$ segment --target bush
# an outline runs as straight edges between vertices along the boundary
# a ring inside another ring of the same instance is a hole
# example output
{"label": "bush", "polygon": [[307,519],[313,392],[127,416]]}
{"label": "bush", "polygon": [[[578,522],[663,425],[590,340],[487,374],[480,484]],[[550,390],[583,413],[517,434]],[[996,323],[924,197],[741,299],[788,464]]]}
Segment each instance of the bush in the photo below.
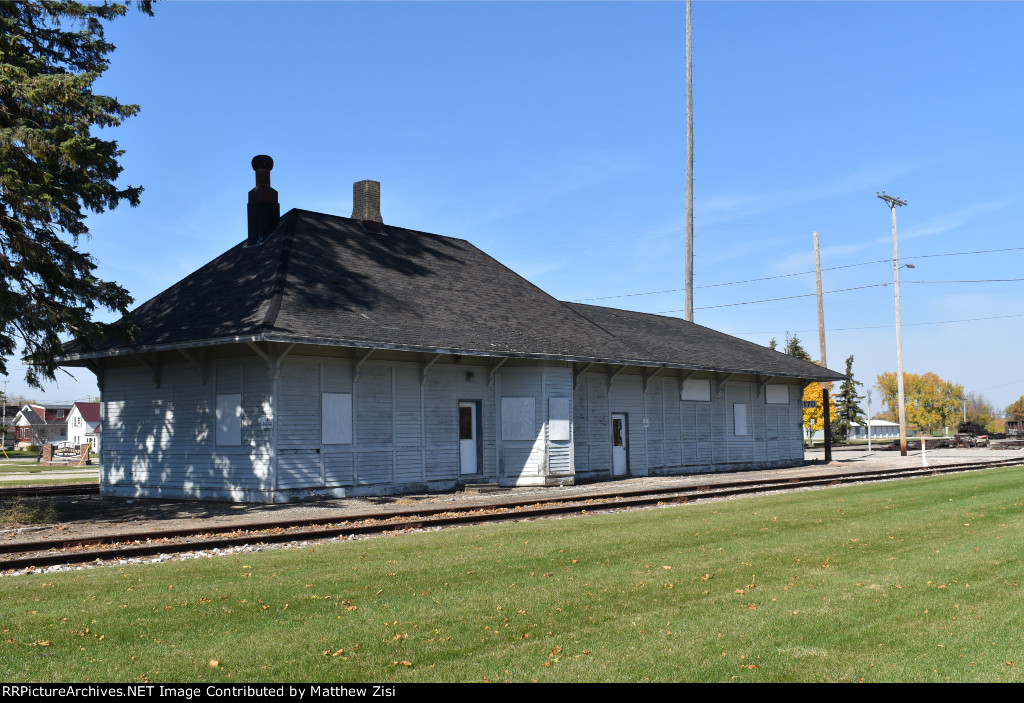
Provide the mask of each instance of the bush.
{"label": "bush", "polygon": [[46,524],[56,522],[58,518],[58,511],[53,500],[43,501],[37,498],[23,499],[18,497],[0,507],[0,524]]}

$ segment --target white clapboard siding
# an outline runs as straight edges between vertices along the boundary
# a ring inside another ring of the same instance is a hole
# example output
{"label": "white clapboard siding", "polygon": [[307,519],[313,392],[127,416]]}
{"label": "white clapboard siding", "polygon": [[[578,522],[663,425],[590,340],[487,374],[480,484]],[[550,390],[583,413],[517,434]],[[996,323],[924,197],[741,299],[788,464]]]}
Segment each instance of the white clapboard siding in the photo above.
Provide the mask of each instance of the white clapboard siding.
{"label": "white clapboard siding", "polygon": [[[573,473],[572,408],[573,395],[572,386],[572,370],[569,366],[549,364],[544,369],[543,379],[544,385],[544,407],[548,439],[546,448],[548,473],[554,475],[568,475]],[[556,421],[558,430],[564,430],[553,437],[550,431],[552,424],[551,412],[553,407],[565,421]]]}
{"label": "white clapboard siding", "polygon": [[501,399],[516,398],[531,398],[534,404],[533,429],[526,428],[527,432],[523,437],[532,435],[532,439],[509,439],[504,431],[510,426],[510,418],[506,418],[506,403],[502,402],[502,427],[497,428],[502,435],[502,463],[503,475],[518,482],[524,482],[543,473],[545,448],[544,420],[548,412],[543,401],[544,391],[543,367],[502,369],[498,372],[501,376]]}
{"label": "white clapboard siding", "polygon": [[400,484],[424,481],[424,425],[422,415],[422,402],[419,367],[413,364],[394,364],[395,439],[394,446],[395,481]]}
{"label": "white clapboard siding", "polygon": [[425,449],[425,480],[430,481],[452,481],[459,478],[458,423],[458,393],[456,381],[458,365],[441,365],[437,364],[429,368],[423,388],[423,399],[426,444]]}
{"label": "white clapboard siding", "polygon": [[[268,400],[269,390],[263,363],[245,364],[238,362],[211,366],[206,384],[201,383],[201,373],[189,363],[162,364],[160,368],[160,388],[156,387],[153,372],[144,368],[110,368],[106,371],[102,407],[102,485],[124,487],[134,486],[139,495],[195,495],[269,489],[270,485],[270,456],[264,432],[259,429],[258,415]],[[242,406],[241,444],[229,447],[215,447],[215,408],[217,393],[240,393]]]}
{"label": "white clapboard siding", "polygon": [[[751,401],[752,395],[752,383],[730,383],[725,384],[726,414],[728,437],[726,442],[728,463],[754,461],[755,454],[754,450],[755,420],[758,413],[753,412]],[[745,423],[742,430],[745,434],[736,434],[737,405],[744,407],[742,412]]]}
{"label": "white clapboard siding", "polygon": [[[323,445],[321,449],[321,460],[323,467],[324,485],[328,487],[345,487],[354,485],[354,467],[355,437],[353,431],[351,444],[333,444]],[[327,358],[319,360],[321,372],[321,388],[323,393],[342,393],[354,396],[352,380],[352,363],[350,359],[342,358]],[[354,404],[352,410],[354,419]]]}
{"label": "white clapboard siding", "polygon": [[646,434],[648,459],[652,468],[664,468],[667,464],[665,457],[665,434],[663,405],[662,384],[656,379],[649,381],[645,399],[646,416],[648,423]]}
{"label": "white clapboard siding", "polygon": [[320,363],[315,360],[291,358],[284,360],[279,377],[277,411],[277,489],[322,487],[321,448],[322,444]]}
{"label": "white clapboard siding", "polygon": [[611,435],[609,397],[605,374],[592,373],[587,375],[588,382],[589,420],[588,432],[592,442],[590,447],[588,473],[598,476],[611,476],[612,472],[611,445],[612,439]]}
{"label": "white clapboard siding", "polygon": [[682,464],[686,466],[713,464],[712,401],[680,401],[681,433],[683,452]]}
{"label": "white clapboard siding", "polygon": [[574,397],[574,414],[576,421],[573,431],[574,435],[575,475],[583,477],[603,478],[611,476],[611,444],[610,413],[608,403],[607,378],[604,373],[587,372],[580,377]]}
{"label": "white clapboard siding", "polygon": [[803,409],[802,405],[803,391],[802,386],[794,386],[790,394],[791,400],[788,426],[790,453],[790,459],[799,460],[804,459],[803,420]]}
{"label": "white clapboard siding", "polygon": [[591,444],[589,420],[589,378],[584,374],[577,381],[573,393],[573,425],[575,472],[578,477],[590,472],[590,448]]}
{"label": "white clapboard siding", "polygon": [[356,387],[356,485],[389,484],[395,482],[395,458],[394,454],[395,424],[394,368],[391,363],[370,361],[363,364]]}

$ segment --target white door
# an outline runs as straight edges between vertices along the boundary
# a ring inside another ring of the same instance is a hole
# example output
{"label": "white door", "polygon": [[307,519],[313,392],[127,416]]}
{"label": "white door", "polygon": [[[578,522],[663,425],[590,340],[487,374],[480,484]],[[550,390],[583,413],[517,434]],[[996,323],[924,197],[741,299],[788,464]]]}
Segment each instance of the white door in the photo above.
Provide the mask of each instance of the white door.
{"label": "white door", "polygon": [[627,414],[612,414],[612,421],[611,425],[612,433],[612,457],[613,463],[612,472],[613,476],[623,476],[627,474],[628,460]]}
{"label": "white door", "polygon": [[459,402],[460,474],[478,474],[478,441],[477,418],[477,404],[473,402]]}

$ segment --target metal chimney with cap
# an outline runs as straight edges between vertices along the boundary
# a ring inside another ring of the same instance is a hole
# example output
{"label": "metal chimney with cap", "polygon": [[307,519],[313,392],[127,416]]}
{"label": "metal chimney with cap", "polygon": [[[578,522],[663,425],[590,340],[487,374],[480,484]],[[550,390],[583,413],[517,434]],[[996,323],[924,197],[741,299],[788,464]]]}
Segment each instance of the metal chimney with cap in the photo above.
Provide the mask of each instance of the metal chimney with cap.
{"label": "metal chimney with cap", "polygon": [[353,183],[353,208],[352,219],[379,223],[383,223],[380,207],[380,183],[372,180],[365,180]]}
{"label": "metal chimney with cap", "polygon": [[277,191],[270,186],[270,172],[273,168],[274,163],[272,157],[265,155],[257,155],[252,160],[251,165],[255,172],[256,186],[248,193],[248,231],[247,246],[253,246],[262,242],[276,227],[280,220],[280,208]]}

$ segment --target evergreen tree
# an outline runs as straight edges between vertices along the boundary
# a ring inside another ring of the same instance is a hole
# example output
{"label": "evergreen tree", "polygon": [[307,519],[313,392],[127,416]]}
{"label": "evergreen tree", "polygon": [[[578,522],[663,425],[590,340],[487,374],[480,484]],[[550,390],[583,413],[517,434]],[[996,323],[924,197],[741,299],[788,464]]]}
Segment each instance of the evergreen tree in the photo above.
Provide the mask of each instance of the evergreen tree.
{"label": "evergreen tree", "polygon": [[860,406],[858,401],[862,400],[864,396],[857,395],[856,386],[862,386],[861,382],[854,380],[852,369],[854,356],[852,355],[846,359],[846,379],[840,385],[839,390],[835,397],[836,418],[833,422],[833,439],[839,441],[844,441],[848,439],[851,426],[855,422],[865,422],[864,411]]}
{"label": "evergreen tree", "polygon": [[812,361],[810,354],[803,348],[800,340],[795,334],[790,338],[787,331],[786,338],[786,343],[784,351],[788,355],[807,361]]}
{"label": "evergreen tree", "polygon": [[[91,4],[53,0],[0,3],[0,209],[0,268],[5,284],[0,290],[0,374],[7,375],[6,359],[22,344],[30,361],[25,380],[38,388],[42,379],[52,379],[63,350],[61,336],[79,339],[86,348],[112,327],[91,319],[97,306],[124,314],[132,300],[125,288],[95,277],[96,262],[77,246],[89,234],[85,219],[89,211],[99,213],[124,201],[136,206],[143,188],[115,184],[122,169],[117,159],[123,154],[114,140],[102,140],[93,134],[98,128],[115,127],[140,108],[93,92],[93,86],[109,65],[108,56],[115,48],[104,39],[103,24],[125,14],[127,5],[116,3]],[[148,0],[137,3],[142,11],[152,15]]]}

